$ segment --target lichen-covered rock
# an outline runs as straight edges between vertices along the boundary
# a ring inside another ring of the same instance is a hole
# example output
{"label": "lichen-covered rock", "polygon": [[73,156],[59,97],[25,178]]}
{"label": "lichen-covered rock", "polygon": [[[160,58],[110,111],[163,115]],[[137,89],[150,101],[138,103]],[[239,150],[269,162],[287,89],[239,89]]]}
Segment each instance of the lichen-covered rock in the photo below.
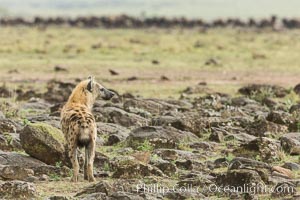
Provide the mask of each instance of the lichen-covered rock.
{"label": "lichen-covered rock", "polygon": [[294,133],[288,133],[284,135],[280,138],[281,145],[284,150],[288,153],[292,155],[300,155],[300,133],[296,133],[298,132]]}
{"label": "lichen-covered rock", "polygon": [[58,162],[66,161],[65,160],[64,137],[61,131],[47,124],[43,123],[32,123],[34,124],[29,124],[21,131],[20,136],[21,143],[26,153],[27,153],[33,157],[38,159],[48,164],[54,165]]}
{"label": "lichen-covered rock", "polygon": [[37,193],[35,186],[33,183],[31,183],[20,181],[7,181],[9,182],[0,183],[0,198],[3,199],[19,199],[23,200],[32,199],[35,197],[36,197]]}

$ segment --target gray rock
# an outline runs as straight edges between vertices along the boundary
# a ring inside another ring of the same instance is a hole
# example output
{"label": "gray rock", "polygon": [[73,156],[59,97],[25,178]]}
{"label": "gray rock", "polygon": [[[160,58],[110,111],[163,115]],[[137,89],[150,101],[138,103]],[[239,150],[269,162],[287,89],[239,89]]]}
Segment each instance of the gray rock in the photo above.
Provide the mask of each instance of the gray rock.
{"label": "gray rock", "polygon": [[134,194],[127,192],[121,192],[120,191],[113,193],[110,197],[110,199],[119,200],[143,200],[146,199],[136,194]]}
{"label": "gray rock", "polygon": [[113,193],[113,187],[109,182],[105,181],[101,181],[97,183],[87,187],[81,191],[76,194],[75,197],[82,197],[83,195],[97,193],[101,193],[107,195],[109,195]]}
{"label": "gray rock", "polygon": [[85,200],[101,200],[99,199],[104,200],[108,200],[110,199],[106,194],[99,192],[95,193],[85,195],[83,198],[80,199]]}
{"label": "gray rock", "polygon": [[258,155],[262,161],[268,162],[273,161],[280,160],[280,155],[279,155],[281,147],[279,141],[264,137],[260,137],[262,138],[257,138],[253,140],[248,143],[242,144],[233,152],[236,156],[250,158],[257,158]]}
{"label": "gray rock", "polygon": [[284,150],[285,151],[290,154],[293,155],[300,155],[300,133],[288,133],[284,135],[280,138],[281,145]]}
{"label": "gray rock", "polygon": [[17,130],[16,123],[9,119],[0,119],[0,133],[16,133]]}
{"label": "gray rock", "polygon": [[5,199],[31,199],[35,197],[36,197],[37,193],[35,186],[33,183],[31,183],[20,181],[7,181],[9,182],[0,183],[0,198]]}
{"label": "gray rock", "polygon": [[142,177],[154,175],[155,176],[160,176],[165,177],[164,173],[159,169],[157,167],[146,164],[139,161],[132,157],[127,156],[123,156],[119,158],[115,158],[116,160],[112,162],[114,172],[112,176],[114,178],[130,179],[131,178]]}
{"label": "gray rock", "polygon": [[96,123],[97,125],[97,134],[101,136],[105,135],[109,135],[116,134],[120,132],[122,132],[129,133],[130,131],[129,129],[124,127],[117,124],[111,123],[98,122]]}
{"label": "gray rock", "polygon": [[165,174],[169,176],[171,176],[175,174],[177,170],[176,166],[175,164],[165,160],[161,159],[155,159],[154,161],[152,158],[150,164],[158,168]]}
{"label": "gray rock", "polygon": [[13,133],[6,133],[2,135],[0,135],[0,150],[7,151],[22,151],[23,149],[21,144],[20,143],[19,134]]}
{"label": "gray rock", "polygon": [[238,97],[232,98],[231,102],[232,101],[231,105],[232,104],[234,106],[244,106],[248,104],[253,104],[258,105],[258,103],[254,100],[250,99],[246,97],[240,96],[242,97]]}
{"label": "gray rock", "polygon": [[288,90],[280,86],[275,85],[259,84],[253,84],[246,86],[239,89],[239,92],[242,94],[250,96],[251,95],[255,94],[257,95],[261,94],[268,95],[274,95],[277,97],[282,97],[286,96],[289,92]]}
{"label": "gray rock", "polygon": [[287,169],[289,169],[293,171],[299,171],[300,169],[300,165],[296,163],[290,162],[285,163],[283,164],[285,165],[281,166]]}
{"label": "gray rock", "polygon": [[295,104],[297,105],[292,105],[289,111],[289,112],[293,114],[293,113],[298,114],[300,114],[300,104]]}
{"label": "gray rock", "polygon": [[185,160],[189,160],[198,159],[202,156],[201,155],[193,153],[189,151],[178,150],[174,149],[165,149],[161,148],[159,149],[155,149],[153,152],[153,154],[156,154],[162,158],[162,159],[172,161],[178,159]]}
{"label": "gray rock", "polygon": [[127,141],[130,147],[135,148],[145,141],[149,141],[151,145],[152,145],[156,148],[173,148],[178,147],[179,143],[183,142],[183,141],[187,142],[195,140],[197,140],[197,136],[189,132],[181,131],[171,127],[146,126],[138,128],[130,132],[130,134],[126,141]]}
{"label": "gray rock", "polygon": [[216,180],[216,182],[218,185],[227,186],[233,186],[237,187],[240,186],[242,187],[246,185],[257,184],[262,184],[264,183],[259,174],[257,171],[245,169],[241,169],[239,170],[231,170],[224,174],[218,176]]}
{"label": "gray rock", "polygon": [[0,151],[0,163],[3,165],[10,165],[14,166],[15,165],[23,168],[27,168],[32,169],[35,167],[46,166],[46,164],[32,157],[17,153],[13,152],[6,152]]}
{"label": "gray rock", "polygon": [[247,133],[254,136],[261,136],[265,137],[269,135],[270,135],[274,136],[283,134],[288,132],[288,127],[284,125],[277,124],[273,122],[270,122],[264,119],[258,119],[247,127],[246,130]]}
{"label": "gray rock", "polygon": [[134,113],[144,117],[149,117],[152,115],[159,115],[163,111],[167,109],[161,104],[148,99],[129,99],[124,102],[124,110],[128,112]]}
{"label": "gray rock", "polygon": [[212,141],[217,142],[219,143],[224,141],[224,136],[222,132],[220,131],[215,131],[211,133],[209,137],[209,140]]}
{"label": "gray rock", "polygon": [[145,118],[135,114],[131,113],[129,113],[119,108],[113,107],[98,107],[93,110],[96,112],[100,112],[104,117],[106,122],[113,123],[126,127],[137,126],[141,126],[145,125],[149,123],[149,120]]}
{"label": "gray rock", "polygon": [[291,114],[288,113],[283,111],[271,111],[267,117],[266,119],[269,121],[279,124],[283,125],[287,125],[288,126],[289,124],[293,123],[293,119],[291,115]]}
{"label": "gray rock", "polygon": [[233,159],[229,162],[228,170],[243,169],[254,169],[252,170],[260,169],[264,169],[271,170],[271,166],[267,163],[258,161],[251,159],[241,157],[237,157]]}
{"label": "gray rock", "polygon": [[28,169],[18,166],[1,166],[0,164],[0,177],[1,177],[6,180],[25,180],[29,177],[34,175],[34,171],[32,169]]}

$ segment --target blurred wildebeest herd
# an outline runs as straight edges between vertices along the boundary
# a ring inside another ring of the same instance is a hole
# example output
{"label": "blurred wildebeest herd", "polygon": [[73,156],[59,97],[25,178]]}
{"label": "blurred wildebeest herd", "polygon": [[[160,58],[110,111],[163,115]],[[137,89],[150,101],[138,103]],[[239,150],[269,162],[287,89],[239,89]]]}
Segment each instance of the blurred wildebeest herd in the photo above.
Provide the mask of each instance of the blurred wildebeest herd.
{"label": "blurred wildebeest herd", "polygon": [[257,19],[251,18],[247,20],[243,20],[235,18],[223,19],[218,19],[211,21],[207,21],[200,19],[188,19],[184,17],[176,18],[157,17],[141,18],[124,15],[120,15],[118,16],[109,16],[95,17],[97,16],[85,17],[70,18],[62,17],[51,17],[47,18],[39,17],[35,17],[32,19],[27,19],[19,17],[12,18],[6,17],[0,19],[0,24],[3,26],[13,26],[18,25],[33,26],[66,25],[73,27],[94,27],[117,28],[139,28],[156,27],[163,28],[180,27],[187,28],[202,27],[206,28],[225,27],[237,27],[270,28],[284,28],[291,29],[300,28],[300,20],[295,18],[284,18],[280,19],[276,16],[272,16],[269,18],[261,19]]}

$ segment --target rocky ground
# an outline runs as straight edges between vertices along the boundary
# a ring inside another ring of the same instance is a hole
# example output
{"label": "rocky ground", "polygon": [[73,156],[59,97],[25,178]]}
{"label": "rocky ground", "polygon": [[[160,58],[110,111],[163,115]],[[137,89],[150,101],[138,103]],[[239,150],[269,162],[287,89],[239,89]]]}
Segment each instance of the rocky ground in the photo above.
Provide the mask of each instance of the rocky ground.
{"label": "rocky ground", "polygon": [[[70,183],[71,172],[69,161],[65,153],[64,138],[60,130],[59,116],[61,107],[67,99],[76,82],[69,83],[57,81],[49,81],[46,93],[37,93],[33,90],[23,91],[24,90],[12,91],[17,94],[16,101],[10,98],[11,91],[5,87],[0,88],[0,96],[4,97],[1,105],[0,122],[0,199],[176,199],[271,199],[275,198],[296,199],[300,198],[299,188],[300,152],[300,105],[284,100],[286,95],[300,95],[300,85],[291,90],[271,85],[250,85],[239,89],[240,95],[236,96],[220,93],[209,93],[204,83],[190,87],[183,91],[179,99],[145,99],[128,93],[119,94],[110,101],[98,100],[93,109],[98,128],[97,148],[94,173],[97,180],[95,183],[87,183],[81,176],[79,183]],[[266,192],[256,185],[266,186]],[[79,150],[82,165],[83,153]],[[239,193],[233,190],[240,187]],[[253,188],[246,191],[244,187]]]}

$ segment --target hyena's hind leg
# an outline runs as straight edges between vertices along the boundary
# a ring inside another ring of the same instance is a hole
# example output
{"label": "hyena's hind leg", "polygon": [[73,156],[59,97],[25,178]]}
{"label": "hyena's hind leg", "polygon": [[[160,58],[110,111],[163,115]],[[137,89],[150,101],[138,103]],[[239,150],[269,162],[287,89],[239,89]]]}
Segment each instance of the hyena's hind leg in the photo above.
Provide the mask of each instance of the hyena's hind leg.
{"label": "hyena's hind leg", "polygon": [[96,181],[95,180],[93,172],[93,164],[95,156],[95,140],[92,140],[86,148],[86,152],[88,156],[85,156],[87,160],[84,162],[87,163],[86,170],[87,180],[90,182]]}
{"label": "hyena's hind leg", "polygon": [[88,180],[88,172],[87,171],[89,158],[89,154],[87,146],[85,148],[85,154],[84,169],[84,180]]}
{"label": "hyena's hind leg", "polygon": [[77,155],[77,145],[75,144],[71,145],[69,145],[69,157],[72,164],[73,170],[73,175],[71,180],[74,182],[77,182],[78,180],[79,169],[79,165]]}

